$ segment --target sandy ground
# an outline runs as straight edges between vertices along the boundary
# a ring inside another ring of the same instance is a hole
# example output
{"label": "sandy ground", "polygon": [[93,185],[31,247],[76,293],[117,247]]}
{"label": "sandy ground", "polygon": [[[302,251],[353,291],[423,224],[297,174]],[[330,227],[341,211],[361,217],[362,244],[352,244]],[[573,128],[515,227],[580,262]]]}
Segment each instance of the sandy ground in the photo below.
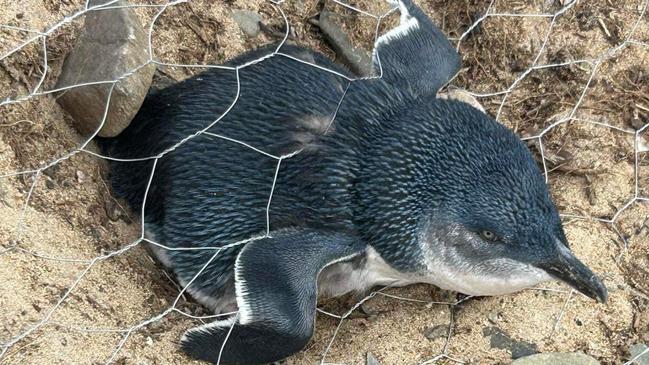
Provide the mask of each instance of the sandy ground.
{"label": "sandy ground", "polygon": [[[511,360],[511,351],[491,347],[488,329],[495,326],[514,340],[535,344],[539,351],[582,351],[609,365],[626,361],[630,344],[649,340],[649,204],[636,201],[627,206],[634,196],[649,196],[649,156],[634,153],[634,132],[649,121],[649,47],[624,41],[649,42],[649,17],[639,18],[646,1],[581,1],[557,18],[550,30],[551,17],[515,17],[503,15],[555,13],[565,1],[523,1],[495,1],[489,16],[460,41],[463,69],[452,84],[476,92],[489,113],[524,137],[536,135],[568,115],[579,119],[550,128],[539,143],[532,140],[529,147],[540,157],[542,147],[552,194],[565,219],[566,232],[576,254],[605,278],[611,300],[602,306],[555,283],[509,296],[470,299],[454,306],[432,302],[456,302],[456,295],[424,285],[389,290],[374,296],[342,322],[327,315],[318,315],[316,335],[305,351],[285,361],[289,365],[318,363],[330,342],[326,362],[362,364],[369,351],[383,364],[415,364],[445,352],[446,332],[432,340],[423,335],[433,327],[453,325],[446,355],[470,364],[503,364]],[[150,323],[173,304],[179,289],[140,245],[128,246],[140,236],[139,220],[122,202],[114,200],[107,185],[106,162],[85,154],[78,154],[47,169],[34,182],[32,174],[0,178],[0,326],[0,344],[17,339],[0,360],[7,364],[96,364],[112,360],[118,364],[192,364],[179,350],[177,342],[183,331],[201,322],[173,311]],[[278,10],[268,2],[245,0],[217,2],[195,1],[168,7],[152,28],[155,58],[168,63],[217,64],[251,48],[276,39],[265,33],[254,39],[246,39],[231,18],[231,9],[257,10],[271,30],[281,31],[284,23]],[[84,142],[51,94],[0,107],[0,175],[37,168],[72,151]],[[371,47],[376,20],[327,1],[304,1],[282,4],[293,30],[294,41],[336,57],[315,27],[307,21],[324,8],[340,14],[339,20],[357,46]],[[0,57],[36,35],[35,41],[0,61],[0,100],[28,94],[43,73],[42,43],[37,34],[0,27]],[[0,0],[0,24],[43,31],[83,8],[84,1],[28,0],[21,2]],[[456,1],[418,1],[454,42],[486,11],[489,1]],[[80,15],[47,36],[48,70],[42,90],[51,89],[84,18]],[[359,300],[350,297],[321,303],[324,310],[342,315]],[[180,81],[201,69],[161,67],[162,74]],[[183,312],[198,316],[207,314],[203,308],[183,296],[176,307]],[[378,15],[388,10],[384,3],[360,0],[353,5]],[[136,10],[147,27],[158,8],[143,8]],[[560,67],[529,70],[531,66],[571,63]],[[381,30],[395,23],[395,16],[387,18]],[[510,89],[506,96],[489,94]],[[649,139],[646,133],[640,135],[639,143]],[[589,122],[605,123],[619,130]]]}

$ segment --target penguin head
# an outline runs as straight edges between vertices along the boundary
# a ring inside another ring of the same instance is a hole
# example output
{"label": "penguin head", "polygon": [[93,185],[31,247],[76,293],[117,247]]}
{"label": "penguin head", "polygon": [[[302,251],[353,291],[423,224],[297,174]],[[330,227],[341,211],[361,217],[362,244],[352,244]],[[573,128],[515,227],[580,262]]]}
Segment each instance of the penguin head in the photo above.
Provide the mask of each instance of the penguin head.
{"label": "penguin head", "polygon": [[534,186],[527,186],[528,191],[517,197],[513,193],[506,194],[497,187],[506,180],[511,184],[526,183],[526,174],[515,175],[500,174],[491,176],[497,183],[476,180],[476,184],[466,191],[467,195],[450,200],[427,215],[427,219],[420,232],[420,242],[427,270],[432,280],[443,281],[439,285],[449,289],[473,295],[498,295],[517,291],[554,278],[566,283],[587,296],[605,303],[607,296],[606,288],[593,272],[579,260],[569,248],[559,217],[546,192],[541,189],[535,191]]}
{"label": "penguin head", "polygon": [[443,129],[444,139],[431,143],[430,158],[422,179],[426,183],[419,189],[428,190],[434,199],[419,221],[418,240],[428,275],[438,286],[472,295],[497,295],[516,291],[553,278],[565,282],[583,294],[603,302],[607,300],[607,290],[598,277],[574,255],[570,249],[557,211],[552,201],[543,176],[527,147],[509,130],[482,113],[467,106],[459,106],[455,103],[448,108],[444,117],[429,127]]}

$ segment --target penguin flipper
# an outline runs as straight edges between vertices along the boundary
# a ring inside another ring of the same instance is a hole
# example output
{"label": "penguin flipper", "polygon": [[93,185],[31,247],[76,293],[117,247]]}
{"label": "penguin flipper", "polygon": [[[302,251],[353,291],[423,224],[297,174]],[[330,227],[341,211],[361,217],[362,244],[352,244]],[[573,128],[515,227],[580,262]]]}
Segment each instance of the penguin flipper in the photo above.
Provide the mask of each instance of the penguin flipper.
{"label": "penguin flipper", "polygon": [[323,268],[333,263],[353,257],[363,250],[354,236],[334,232],[304,229],[288,229],[274,232],[271,237],[247,243],[238,255],[235,266],[235,288],[239,314],[227,320],[214,322],[188,330],[182,338],[182,347],[191,356],[198,359],[226,364],[261,364],[280,360],[297,352],[307,344],[313,333],[317,298],[317,276]]}
{"label": "penguin flipper", "polygon": [[398,5],[401,16],[400,25],[379,37],[375,42],[373,56],[373,64],[377,74],[382,74],[382,78],[388,83],[416,96],[435,95],[439,89],[447,84],[459,71],[461,64],[461,59],[455,48],[448,40],[442,31],[438,29],[427,15],[410,0],[388,0],[389,3]]}

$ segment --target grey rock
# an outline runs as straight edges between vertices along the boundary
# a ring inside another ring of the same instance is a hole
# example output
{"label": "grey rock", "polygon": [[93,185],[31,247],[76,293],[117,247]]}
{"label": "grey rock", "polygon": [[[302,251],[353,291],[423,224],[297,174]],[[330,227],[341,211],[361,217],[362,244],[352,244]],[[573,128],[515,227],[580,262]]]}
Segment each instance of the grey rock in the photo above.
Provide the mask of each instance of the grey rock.
{"label": "grey rock", "polygon": [[[72,51],[68,54],[56,87],[62,88],[79,84],[120,79],[113,90],[105,122],[98,134],[103,137],[114,137],[127,127],[141,106],[150,86],[155,68],[154,63],[146,64],[148,57],[148,41],[147,35],[132,8],[119,8],[106,10],[95,10],[87,13],[83,29]],[[92,133],[101,125],[111,85],[106,83],[76,87],[65,90],[57,99],[59,103],[73,118],[79,132],[85,135]],[[97,6],[105,3],[109,0],[94,0],[88,5]],[[120,0],[110,6],[127,5],[127,1]]]}
{"label": "grey rock", "polygon": [[170,75],[163,71],[165,67],[158,67],[154,73],[152,83],[150,87],[150,93],[159,91],[176,84],[179,80],[171,77]]}
{"label": "grey rock", "polygon": [[445,325],[441,324],[443,325],[438,325],[428,328],[425,329],[423,334],[426,338],[430,340],[434,340],[438,338],[445,337],[447,336],[449,325]]}
{"label": "grey rock", "polygon": [[511,365],[599,365],[599,362],[595,359],[582,353],[542,353],[520,358],[512,362]]}
{"label": "grey rock", "polygon": [[492,324],[496,324],[500,320],[498,312],[490,312],[488,315],[488,319]]}
{"label": "grey rock", "polygon": [[368,53],[364,50],[353,47],[349,37],[342,31],[340,26],[335,22],[333,18],[336,14],[323,10],[320,14],[316,24],[320,28],[324,35],[326,40],[332,47],[336,53],[349,68],[355,73],[362,76],[369,76],[372,71],[372,60]]}
{"label": "grey rock", "polygon": [[260,28],[261,16],[257,13],[253,11],[245,10],[233,10],[233,18],[245,35],[249,37],[255,37],[259,34]]}
{"label": "grey rock", "polygon": [[380,365],[380,364],[376,358],[374,357],[372,353],[368,352],[366,358],[366,365]]}
{"label": "grey rock", "polygon": [[121,217],[121,213],[119,209],[119,207],[115,201],[111,199],[109,199],[105,201],[105,205],[104,206],[106,214],[109,219],[114,222],[118,221]]}
{"label": "grey rock", "polygon": [[535,344],[530,343],[522,341],[513,341],[511,348],[511,358],[516,359],[532,355],[538,353],[538,350]]}
{"label": "grey rock", "polygon": [[631,364],[636,365],[649,365],[649,346],[639,343],[631,346],[629,350],[630,352],[630,360],[633,359]]}
{"label": "grey rock", "polygon": [[496,327],[487,327],[483,329],[483,336],[490,336],[490,347],[492,348],[505,349],[509,349],[513,341],[505,332]]}
{"label": "grey rock", "polygon": [[515,359],[533,354],[538,352],[537,346],[535,344],[523,341],[514,340],[506,333],[497,327],[485,327],[483,330],[483,336],[490,336],[490,344],[491,348],[510,350],[512,359]]}

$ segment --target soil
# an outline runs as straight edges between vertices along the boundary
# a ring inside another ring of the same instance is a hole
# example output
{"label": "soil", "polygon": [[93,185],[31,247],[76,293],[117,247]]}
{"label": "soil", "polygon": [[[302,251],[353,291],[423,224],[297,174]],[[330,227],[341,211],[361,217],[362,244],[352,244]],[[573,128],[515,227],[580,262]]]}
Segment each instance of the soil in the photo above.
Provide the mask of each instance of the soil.
{"label": "soil", "polygon": [[[322,313],[318,315],[316,335],[304,351],[284,361],[287,365],[320,363],[327,348],[326,363],[364,364],[368,351],[382,364],[419,364],[447,351],[439,363],[501,364],[511,361],[511,351],[493,346],[485,328],[496,327],[516,342],[533,343],[540,352],[584,352],[609,365],[627,361],[631,344],[649,341],[649,204],[633,197],[649,197],[649,153],[635,153],[635,145],[649,144],[649,128],[634,134],[649,122],[649,15],[641,16],[646,1],[578,1],[552,23],[552,17],[513,17],[505,14],[553,14],[570,0],[504,0],[493,3],[489,16],[460,40],[463,68],[452,84],[475,93],[487,112],[523,137],[544,136],[527,142],[547,171],[553,197],[563,215],[567,236],[579,258],[603,276],[611,294],[608,302],[600,305],[556,282],[511,295],[469,299],[453,306],[433,302],[456,302],[459,296],[425,285],[386,290],[374,296],[342,322]],[[0,191],[0,344],[21,336],[0,359],[5,364],[96,364],[110,360],[118,364],[195,364],[178,350],[178,340],[184,331],[203,322],[172,311],[159,320],[148,321],[171,307],[180,289],[138,242],[141,230],[139,217],[111,195],[106,162],[85,153],[72,154],[38,174],[3,175],[38,168],[69,154],[85,142],[51,93],[0,106]],[[168,6],[154,24],[152,41],[156,60],[177,64],[219,64],[247,50],[272,41],[285,27],[280,11],[270,2],[247,0],[195,1]],[[355,45],[371,50],[377,20],[329,1],[303,0],[281,4],[291,26],[291,41],[336,57],[318,29],[308,21],[324,8],[334,12]],[[28,95],[43,73],[43,41],[39,34],[0,26],[0,57],[33,37],[32,42],[0,60],[0,100]],[[0,0],[0,24],[44,31],[82,10],[86,2],[80,0]],[[455,43],[488,8],[489,1],[417,1]],[[83,16],[73,17],[47,36],[47,73],[41,90],[51,89],[83,23]],[[250,9],[261,14],[268,31],[247,39],[230,17],[232,9]],[[159,67],[158,77],[179,80],[200,72],[201,68]],[[322,301],[324,311],[342,314],[354,306],[358,297]],[[390,7],[382,2],[358,0],[350,3],[371,14],[384,14]],[[207,315],[205,308],[182,296],[176,308],[195,317]],[[447,346],[445,336],[425,336],[435,326],[451,324],[453,329]],[[160,8],[137,7],[146,28]],[[398,23],[397,13],[384,20],[380,32]],[[527,73],[531,66],[568,63],[559,67],[538,67]],[[167,3],[153,0],[139,3],[151,5]]]}

